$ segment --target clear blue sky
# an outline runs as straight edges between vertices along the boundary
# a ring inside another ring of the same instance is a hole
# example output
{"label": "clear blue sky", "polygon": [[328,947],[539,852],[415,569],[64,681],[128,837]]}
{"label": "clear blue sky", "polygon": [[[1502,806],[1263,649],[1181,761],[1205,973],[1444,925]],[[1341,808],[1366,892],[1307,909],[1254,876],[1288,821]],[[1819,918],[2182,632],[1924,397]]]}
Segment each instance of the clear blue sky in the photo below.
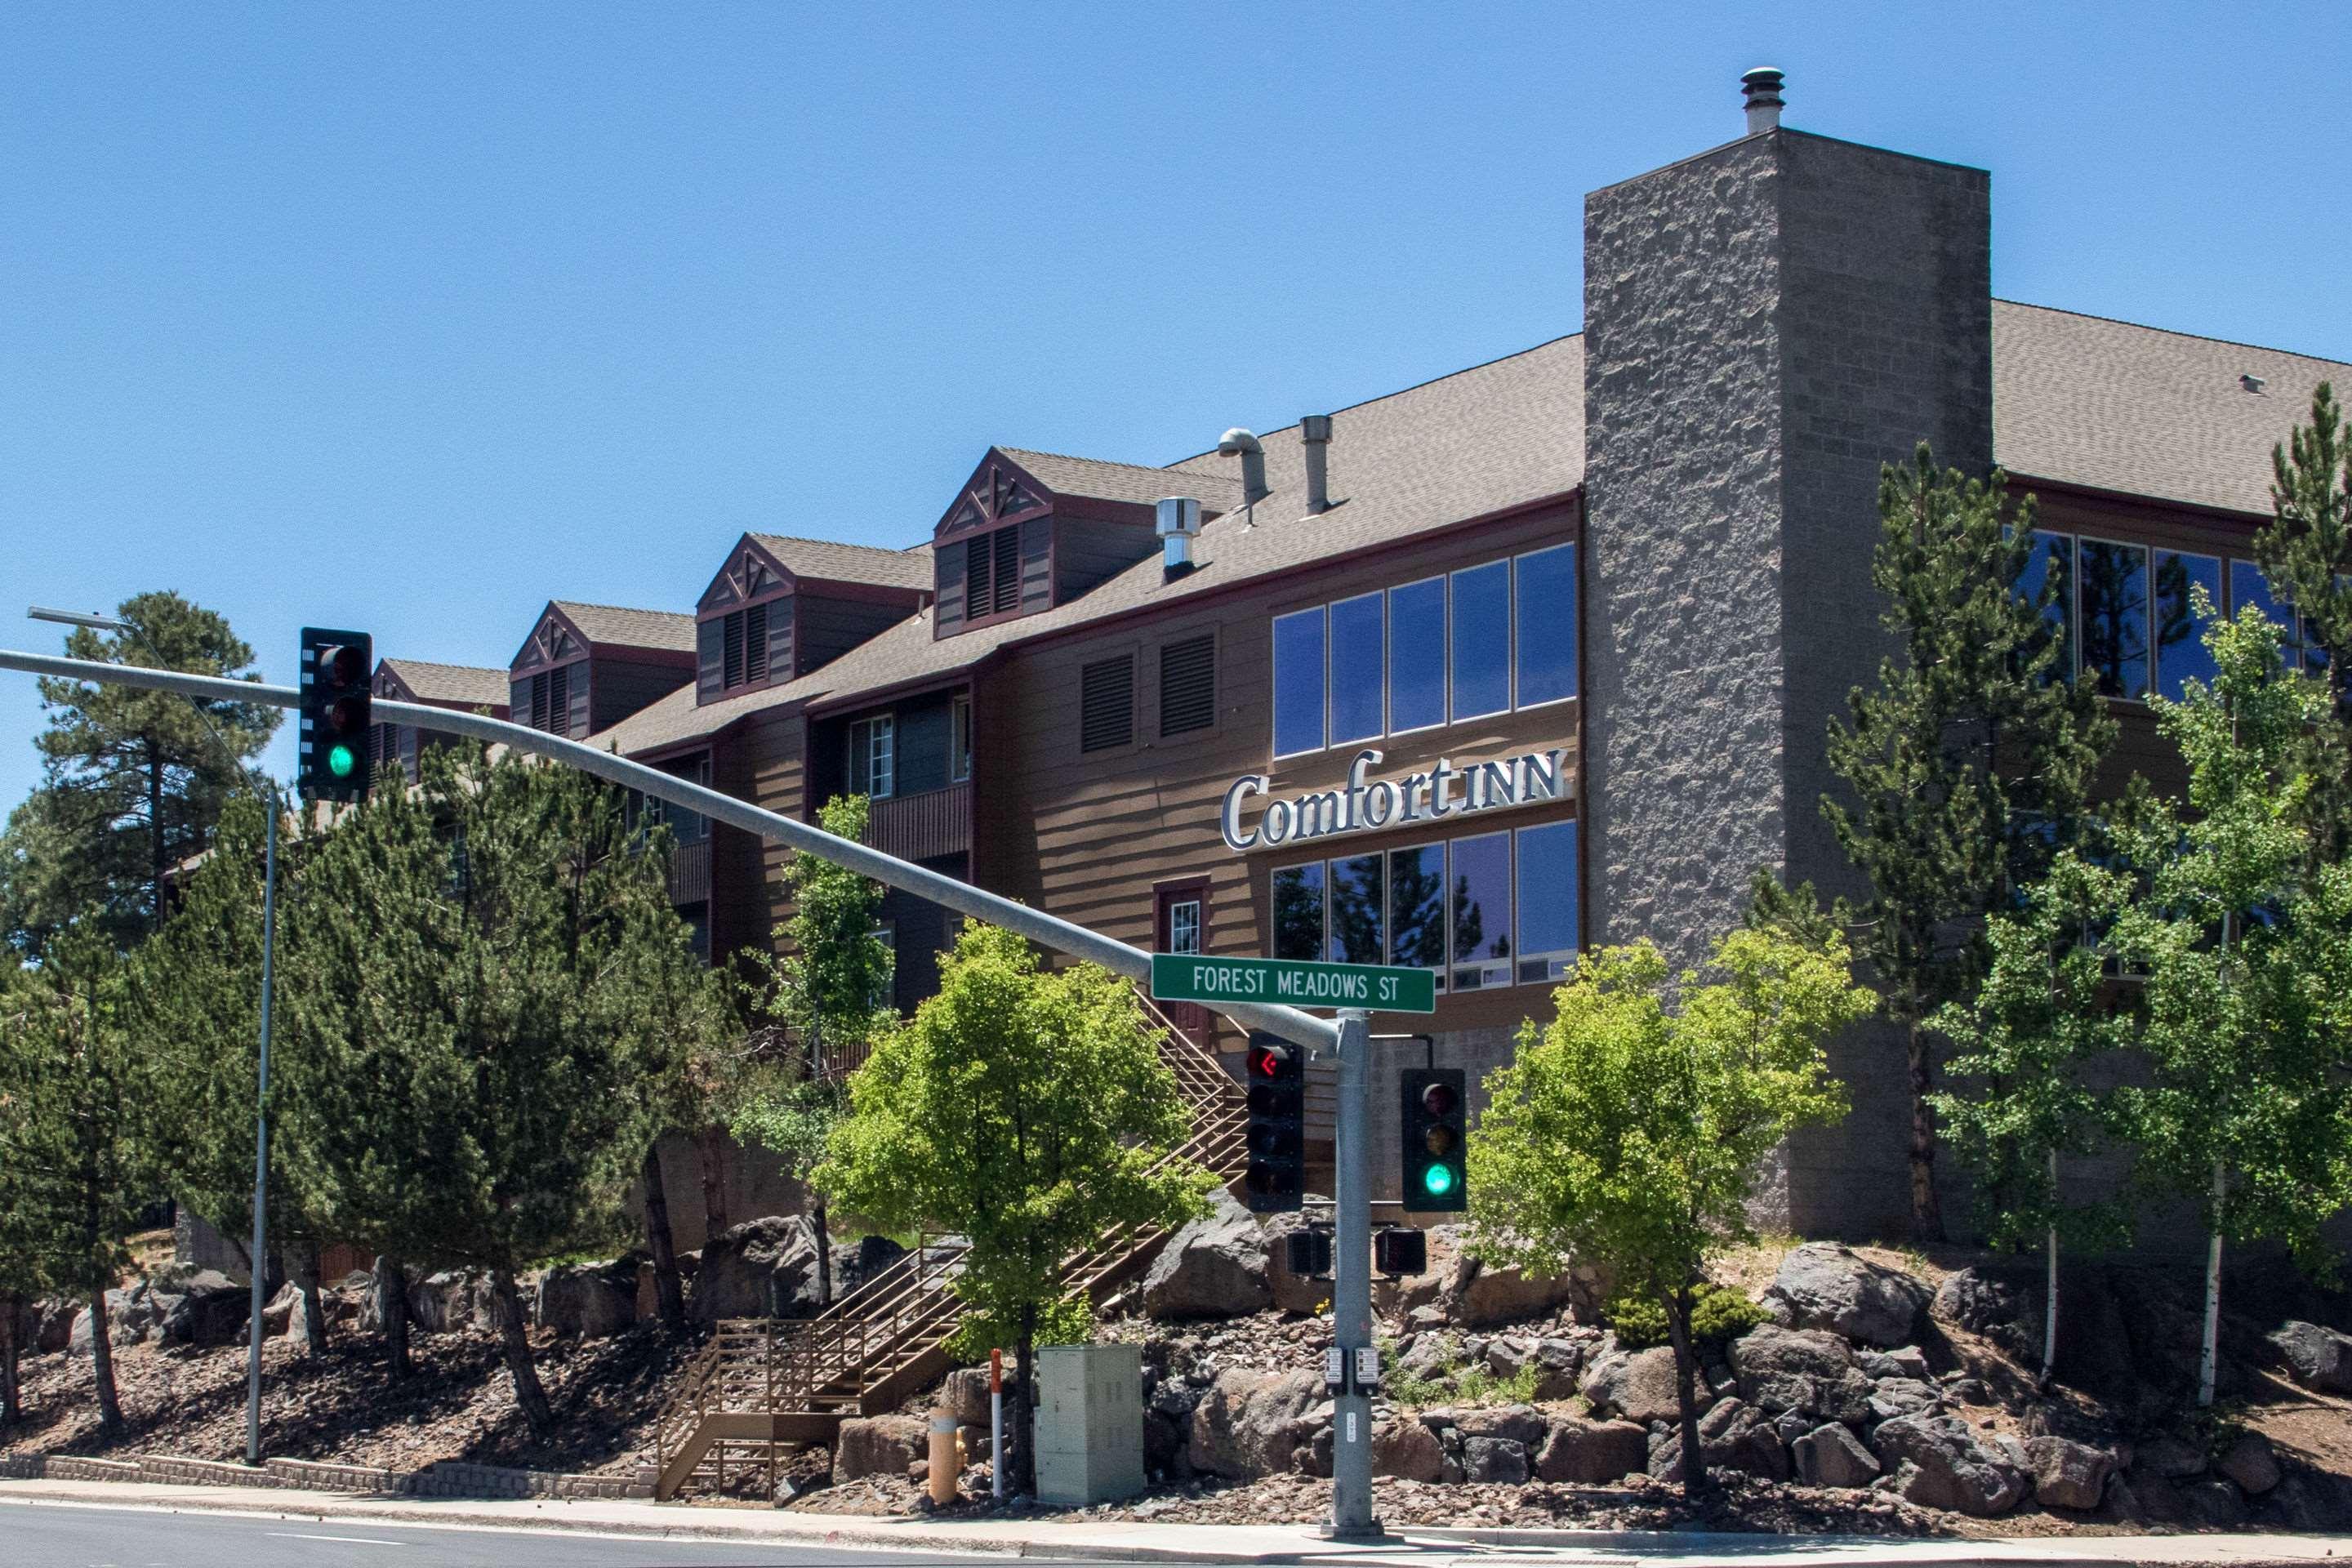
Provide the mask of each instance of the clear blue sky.
{"label": "clear blue sky", "polygon": [[[1581,194],[1739,134],[1738,72],[1761,62],[1788,70],[1790,125],[1992,170],[1996,289],[2006,297],[2352,360],[2344,219],[2352,204],[2352,29],[2340,5],[14,5],[0,21],[0,645],[55,649],[56,631],[17,619],[27,601],[93,606],[166,585],[225,612],[281,680],[304,621],[374,629],[380,653],[504,666],[549,596],[686,609],[744,528],[905,545],[922,537],[990,441],[1156,464],[1204,448],[1230,424],[1273,427],[1547,340],[1580,326]],[[38,710],[29,679],[0,673],[0,809],[34,784]]]}

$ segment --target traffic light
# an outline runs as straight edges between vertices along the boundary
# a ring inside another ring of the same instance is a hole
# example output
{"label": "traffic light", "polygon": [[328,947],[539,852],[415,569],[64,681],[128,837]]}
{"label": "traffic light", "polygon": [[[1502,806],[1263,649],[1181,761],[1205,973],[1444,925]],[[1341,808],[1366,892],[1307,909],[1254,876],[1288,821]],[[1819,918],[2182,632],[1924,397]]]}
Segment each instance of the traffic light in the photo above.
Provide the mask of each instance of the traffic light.
{"label": "traffic light", "polygon": [[1255,1213],[1294,1211],[1303,1208],[1305,1163],[1304,1058],[1300,1048],[1265,1033],[1252,1032],[1246,1056],[1248,1124],[1244,1205]]}
{"label": "traffic light", "polygon": [[1466,1101],[1464,1068],[1405,1068],[1401,1074],[1403,1172],[1402,1204],[1408,1211],[1460,1211],[1466,1208]]}
{"label": "traffic light", "polygon": [[363,633],[306,627],[300,631],[299,765],[299,792],[306,800],[352,802],[366,799],[372,774],[372,637]]}
{"label": "traffic light", "polygon": [[1384,1276],[1394,1278],[1419,1276],[1427,1270],[1427,1244],[1425,1232],[1417,1228],[1384,1227],[1374,1234],[1374,1258],[1377,1271]]}

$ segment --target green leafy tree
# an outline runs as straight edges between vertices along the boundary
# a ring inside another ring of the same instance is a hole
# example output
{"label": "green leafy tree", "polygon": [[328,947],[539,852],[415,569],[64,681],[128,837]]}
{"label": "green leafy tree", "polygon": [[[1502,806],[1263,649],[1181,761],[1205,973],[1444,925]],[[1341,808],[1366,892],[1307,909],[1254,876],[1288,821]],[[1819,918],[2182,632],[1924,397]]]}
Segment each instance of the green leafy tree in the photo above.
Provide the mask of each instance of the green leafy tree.
{"label": "green leafy tree", "polygon": [[[876,934],[885,891],[880,883],[814,855],[800,853],[786,871],[794,912],[774,931],[784,956],[757,955],[768,975],[757,1010],[784,1032],[785,1050],[757,1052],[729,1120],[736,1138],[758,1142],[781,1156],[794,1177],[806,1183],[824,1157],[833,1131],[846,1105],[840,1062],[862,1051],[897,1021],[889,1003],[894,961],[893,950]],[[834,797],[820,809],[819,826],[849,842],[863,841],[870,811],[866,796]],[[828,1206],[823,1187],[811,1187],[811,1217],[816,1236],[820,1300],[833,1300]]]}
{"label": "green leafy tree", "polygon": [[1957,1047],[1948,1068],[1956,1086],[1932,1098],[1964,1161],[1976,1173],[1989,1238],[1998,1247],[2042,1241],[2048,1252],[2042,1375],[2052,1370],[2059,1310],[2057,1262],[2062,1237],[2099,1245],[2117,1238],[2127,1218],[2116,1203],[2073,1200],[2061,1182],[2061,1159],[2113,1152],[2118,1140],[2112,1106],[2094,1069],[2133,1046],[2137,1023],[2108,973],[2112,956],[2104,938],[2131,897],[2130,879],[2067,851],[2042,881],[2021,890],[2021,907],[1990,922],[1987,981],[1974,1001],[1948,1004],[1932,1022]]}
{"label": "green leafy tree", "polygon": [[1697,1425],[1693,1314],[1709,1255],[1753,1238],[1746,1207],[1764,1156],[1799,1126],[1833,1121],[1845,1110],[1844,1089],[1826,1070],[1825,1039],[1874,1010],[1872,993],[1853,984],[1847,952],[1835,936],[1821,946],[1772,931],[1738,930],[1719,941],[1706,969],[1675,975],[1649,942],[1589,951],[1555,995],[1556,1016],[1547,1026],[1523,1025],[1515,1060],[1486,1079],[1491,1103],[1469,1134],[1470,1249],[1475,1255],[1549,1275],[1580,1260],[1614,1270],[1622,1294],[1657,1302],[1675,1353],[1686,1492],[1696,1498],[1709,1485]]}
{"label": "green leafy tree", "polygon": [[8,1229],[40,1260],[49,1279],[89,1303],[91,1311],[93,1373],[102,1436],[119,1436],[124,1425],[114,1374],[105,1298],[130,1260],[125,1241],[153,1189],[154,1171],[142,1112],[150,1102],[146,1057],[121,1022],[120,965],[94,909],[52,933],[40,965],[25,970],[0,1000],[0,1167],[11,1206],[21,1205]]}
{"label": "green leafy tree", "polygon": [[553,1434],[554,1415],[533,1363],[515,1275],[541,1259],[622,1235],[624,1194],[638,1172],[644,1140],[637,1105],[667,1091],[653,1079],[676,1068],[670,1036],[698,1026],[713,983],[668,900],[664,860],[627,826],[621,793],[568,770],[436,749],[426,753],[421,789],[380,792],[314,845],[284,911],[289,1157],[331,1231],[371,1242],[392,1258],[480,1268],[488,1273],[520,1407],[541,1441]]}
{"label": "green leafy tree", "polygon": [[1174,1153],[1190,1135],[1190,1114],[1132,986],[1090,963],[1044,972],[1026,942],[1003,930],[968,921],[942,964],[941,986],[904,1027],[882,1038],[851,1081],[851,1111],[838,1125],[814,1182],[834,1202],[893,1231],[960,1233],[969,1240],[954,1286],[967,1306],[1014,1327],[1018,1378],[1012,1479],[1024,1491],[1034,1484],[1033,1361],[1041,1313],[1064,1296],[1058,1279],[1064,1260],[1121,1226],[1173,1226],[1202,1212],[1211,1175]]}
{"label": "green leafy tree", "polygon": [[[37,740],[45,763],[43,787],[14,813],[0,846],[0,915],[9,941],[30,952],[89,906],[120,946],[159,925],[166,879],[173,868],[202,851],[227,796],[242,784],[245,766],[262,751],[279,721],[278,710],[264,704],[226,702],[64,679],[42,679],[39,688],[50,725]],[[78,628],[66,641],[68,656],[89,660],[251,679],[252,649],[233,633],[225,618],[166,591],[130,597],[116,612],[131,629],[110,633]]]}
{"label": "green leafy tree", "polygon": [[2118,1123],[2135,1147],[2137,1186],[2153,1197],[2200,1191],[2211,1239],[2200,1404],[2212,1401],[2222,1243],[2268,1238],[2284,1244],[2317,1273],[2333,1268],[2323,1226],[2352,1199],[2352,867],[2321,852],[2328,824],[2309,808],[2325,784],[2306,771],[2312,731],[2335,721],[2328,685],[2281,665],[2282,629],[2251,607],[2207,634],[2218,672],[2211,688],[2193,682],[2181,702],[2154,700],[2159,731],[2179,744],[2190,773],[2186,802],[2149,801],[2114,828],[2120,863],[2138,880],[2137,895],[2116,910],[2109,943],[2122,963],[2141,977],[2137,1044],[2151,1078],[2114,1091]]}
{"label": "green leafy tree", "polygon": [[2063,586],[2054,573],[2032,596],[2018,591],[2032,560],[2033,503],[2005,509],[2006,476],[1974,481],[1937,467],[1923,444],[1911,466],[1886,466],[1878,496],[1883,534],[1874,554],[1872,579],[1887,602],[1882,619],[1900,650],[1883,663],[1875,688],[1853,690],[1845,720],[1831,721],[1827,759],[1847,794],[1823,797],[1822,808],[1848,858],[1872,884],[1867,900],[1839,910],[1895,1026],[1904,1032],[1911,1105],[1908,1152],[1912,1233],[1920,1239],[1941,1239],[1945,1229],[1935,1177],[1937,1132],[1932,1106],[1937,1044],[1930,1019],[1944,1004],[1974,995],[1986,964],[1985,921],[2043,869],[2080,817],[2097,761],[2115,733],[2091,681],[2064,679],[2065,644],[2050,612]]}
{"label": "green leafy tree", "polygon": [[2309,426],[2298,426],[2273,452],[2273,521],[2255,535],[2254,551],[2270,581],[2298,614],[2305,665],[2325,685],[2330,700],[2328,715],[2313,721],[2303,742],[2306,752],[2299,766],[2314,782],[2308,806],[2320,827],[2314,847],[2325,858],[2341,860],[2352,847],[2352,431],[2328,382],[2315,390]]}
{"label": "green leafy tree", "polygon": [[[167,1171],[173,1197],[220,1232],[243,1256],[247,1250],[254,1177],[267,805],[247,793],[233,797],[223,811],[209,856],[184,879],[176,908],[161,930],[136,950],[127,969],[126,1024],[148,1049],[152,1077],[156,1156]],[[324,1352],[328,1332],[317,1270],[320,1232],[295,1177],[301,1171],[281,1154],[270,1162],[269,1223],[274,1252],[291,1260],[311,1354]],[[298,879],[300,842],[281,824],[278,868],[281,889]],[[269,1121],[276,1131],[281,1111],[273,1106]],[[282,1038],[278,1084],[283,1082]]]}

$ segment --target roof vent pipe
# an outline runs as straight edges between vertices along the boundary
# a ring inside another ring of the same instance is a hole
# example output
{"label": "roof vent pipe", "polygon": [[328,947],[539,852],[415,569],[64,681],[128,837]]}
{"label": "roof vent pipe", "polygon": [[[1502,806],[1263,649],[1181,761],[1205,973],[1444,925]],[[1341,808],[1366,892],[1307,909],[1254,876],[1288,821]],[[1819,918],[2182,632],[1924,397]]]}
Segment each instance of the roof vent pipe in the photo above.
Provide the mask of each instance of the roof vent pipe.
{"label": "roof vent pipe", "polygon": [[1328,458],[1333,418],[1328,414],[1304,416],[1300,422],[1301,439],[1303,443],[1307,508],[1308,515],[1318,515],[1328,510]]}
{"label": "roof vent pipe", "polygon": [[1244,504],[1253,504],[1268,494],[1264,448],[1257,437],[1245,428],[1235,427],[1228,430],[1220,439],[1217,449],[1220,454],[1227,456],[1240,455],[1242,459]]}
{"label": "roof vent pipe", "polygon": [[1782,95],[1785,73],[1775,68],[1755,68],[1744,73],[1741,79],[1745,105],[1748,134],[1752,135],[1778,129],[1784,102]]}
{"label": "roof vent pipe", "polygon": [[1201,503],[1196,498],[1162,498],[1155,503],[1157,532],[1163,543],[1164,581],[1171,581],[1194,570],[1192,545],[1202,528]]}

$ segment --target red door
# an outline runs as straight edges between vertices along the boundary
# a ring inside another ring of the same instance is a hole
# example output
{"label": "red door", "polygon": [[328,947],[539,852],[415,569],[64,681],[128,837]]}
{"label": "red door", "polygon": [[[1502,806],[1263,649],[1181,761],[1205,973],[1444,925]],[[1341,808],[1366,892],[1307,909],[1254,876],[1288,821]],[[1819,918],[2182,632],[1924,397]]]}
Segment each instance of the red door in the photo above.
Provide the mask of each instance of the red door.
{"label": "red door", "polygon": [[[1155,952],[1196,954],[1205,952],[1205,920],[1208,889],[1205,881],[1160,887],[1155,890]],[[1196,1003],[1165,1002],[1158,1004],[1171,1021],[1204,1049],[1213,1049],[1213,1019],[1207,1008]]]}

